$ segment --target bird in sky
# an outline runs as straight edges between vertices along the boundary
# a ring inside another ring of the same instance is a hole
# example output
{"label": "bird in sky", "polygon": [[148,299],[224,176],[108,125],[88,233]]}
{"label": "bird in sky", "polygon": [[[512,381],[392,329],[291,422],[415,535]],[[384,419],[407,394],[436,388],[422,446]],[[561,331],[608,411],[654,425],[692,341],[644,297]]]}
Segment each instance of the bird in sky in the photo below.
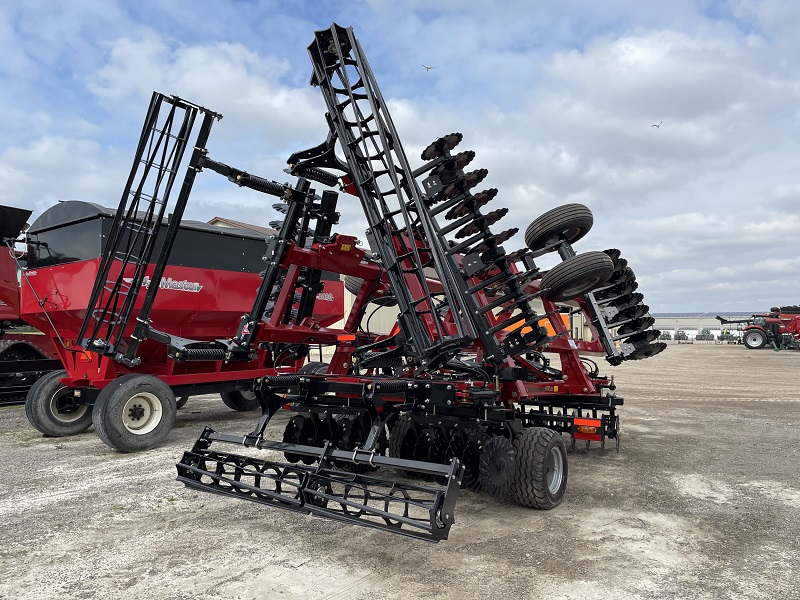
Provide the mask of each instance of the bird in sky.
{"label": "bird in sky", "polygon": [[427,66],[423,64],[422,65],[426,70],[426,72],[436,68],[435,66]]}
{"label": "bird in sky", "polygon": [[664,122],[658,122],[660,123],[651,125],[651,127],[661,128],[660,127],[660,125]]}

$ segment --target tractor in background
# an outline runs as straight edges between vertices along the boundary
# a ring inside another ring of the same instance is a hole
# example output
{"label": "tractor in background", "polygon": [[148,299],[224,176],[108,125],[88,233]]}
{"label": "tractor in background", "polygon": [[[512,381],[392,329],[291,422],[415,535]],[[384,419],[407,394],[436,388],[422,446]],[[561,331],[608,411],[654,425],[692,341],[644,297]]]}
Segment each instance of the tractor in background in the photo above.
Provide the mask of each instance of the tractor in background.
{"label": "tractor in background", "polygon": [[793,306],[771,307],[769,313],[755,314],[748,319],[730,320],[719,316],[715,317],[724,325],[735,324],[742,326],[742,341],[747,349],[760,349],[769,346],[776,351],[788,349],[800,349],[800,306],[794,305]]}

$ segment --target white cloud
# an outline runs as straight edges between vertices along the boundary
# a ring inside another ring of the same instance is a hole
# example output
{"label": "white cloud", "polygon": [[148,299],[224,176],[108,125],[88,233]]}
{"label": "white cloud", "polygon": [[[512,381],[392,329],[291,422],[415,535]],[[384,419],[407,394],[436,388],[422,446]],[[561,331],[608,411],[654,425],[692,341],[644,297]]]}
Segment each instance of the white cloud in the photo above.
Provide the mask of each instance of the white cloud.
{"label": "white cloud", "polygon": [[[800,14],[800,6],[771,0],[739,0],[713,7],[680,0],[659,6],[634,0],[546,3],[508,2],[500,9],[484,2],[441,0],[373,1],[315,8],[249,5],[209,5],[210,15],[144,0],[144,5],[115,0],[103,4],[82,0],[56,6],[34,0],[0,11],[0,84],[0,195],[20,205],[41,206],[58,198],[118,198],[131,161],[150,93],[154,90],[183,97],[226,115],[211,133],[210,156],[268,178],[287,180],[281,170],[289,153],[321,143],[327,133],[321,94],[306,84],[311,69],[304,51],[314,32],[334,21],[354,27],[389,105],[412,165],[420,166],[419,153],[432,139],[455,130],[465,133],[461,149],[474,149],[478,155],[470,168],[489,168],[484,186],[501,190],[488,210],[508,205],[511,213],[494,228],[520,227],[521,233],[506,245],[510,251],[523,245],[522,232],[534,217],[560,203],[583,202],[595,212],[595,227],[575,250],[618,247],[631,262],[653,311],[755,309],[800,301],[800,270],[795,251],[800,214],[800,177],[797,170],[800,45],[792,28]],[[188,210],[191,218],[248,214],[255,220],[275,218],[258,210],[271,202],[210,175],[199,176]],[[356,198],[342,197],[340,231],[362,236],[365,224]],[[427,73],[419,63],[436,65]]]}

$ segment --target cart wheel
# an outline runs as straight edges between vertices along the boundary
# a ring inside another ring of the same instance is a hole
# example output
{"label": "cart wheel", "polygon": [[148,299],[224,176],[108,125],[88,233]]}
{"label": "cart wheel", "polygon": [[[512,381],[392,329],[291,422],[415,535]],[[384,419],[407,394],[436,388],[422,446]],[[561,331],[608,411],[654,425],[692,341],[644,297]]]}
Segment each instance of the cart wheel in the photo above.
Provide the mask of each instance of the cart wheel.
{"label": "cart wheel", "polygon": [[170,387],[158,378],[150,375],[128,374],[115,380],[103,389],[98,396],[92,416],[92,420],[98,437],[111,448],[121,452],[130,452],[150,449],[165,439],[174,424],[177,408],[174,394]]}
{"label": "cart wheel", "polygon": [[613,262],[605,253],[597,251],[591,251],[571,257],[552,268],[544,275],[541,281],[542,296],[546,299],[555,302],[570,300],[583,295],[603,285],[613,272]]}
{"label": "cart wheel", "polygon": [[550,429],[539,427],[531,427],[525,429],[515,437],[514,446],[516,453],[516,471],[511,487],[511,495],[521,504],[532,508],[552,509],[562,501],[566,491],[568,468],[566,449],[560,434]]}
{"label": "cart wheel", "polygon": [[574,243],[586,235],[593,225],[593,216],[589,208],[581,204],[567,204],[550,210],[537,218],[527,228],[524,236],[526,244],[531,250],[536,251],[548,246],[548,242],[555,239],[564,240],[570,243]]}
{"label": "cart wheel", "polygon": [[236,411],[245,412],[260,410],[261,406],[254,392],[248,391],[226,391],[220,393],[223,403],[230,408]]}
{"label": "cart wheel", "polygon": [[92,406],[76,404],[71,389],[60,383],[59,379],[66,376],[64,369],[48,373],[37,380],[28,391],[25,402],[26,415],[31,425],[46,436],[57,437],[62,437],[80,434],[89,428],[92,423]]}

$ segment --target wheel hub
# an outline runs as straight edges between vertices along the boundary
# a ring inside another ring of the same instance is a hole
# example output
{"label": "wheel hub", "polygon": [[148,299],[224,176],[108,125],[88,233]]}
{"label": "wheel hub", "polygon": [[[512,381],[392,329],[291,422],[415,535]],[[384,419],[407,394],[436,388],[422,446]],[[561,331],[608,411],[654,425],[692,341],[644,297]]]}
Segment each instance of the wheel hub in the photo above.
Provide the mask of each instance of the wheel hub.
{"label": "wheel hub", "polygon": [[128,399],[123,408],[122,419],[124,427],[131,433],[137,435],[144,435],[149,433],[155,429],[161,421],[163,414],[161,402],[156,395],[148,391],[141,391],[134,394]]}
{"label": "wheel hub", "polygon": [[143,407],[139,404],[135,404],[130,408],[129,412],[129,416],[132,420],[137,421],[141,420],[145,416],[145,411]]}

